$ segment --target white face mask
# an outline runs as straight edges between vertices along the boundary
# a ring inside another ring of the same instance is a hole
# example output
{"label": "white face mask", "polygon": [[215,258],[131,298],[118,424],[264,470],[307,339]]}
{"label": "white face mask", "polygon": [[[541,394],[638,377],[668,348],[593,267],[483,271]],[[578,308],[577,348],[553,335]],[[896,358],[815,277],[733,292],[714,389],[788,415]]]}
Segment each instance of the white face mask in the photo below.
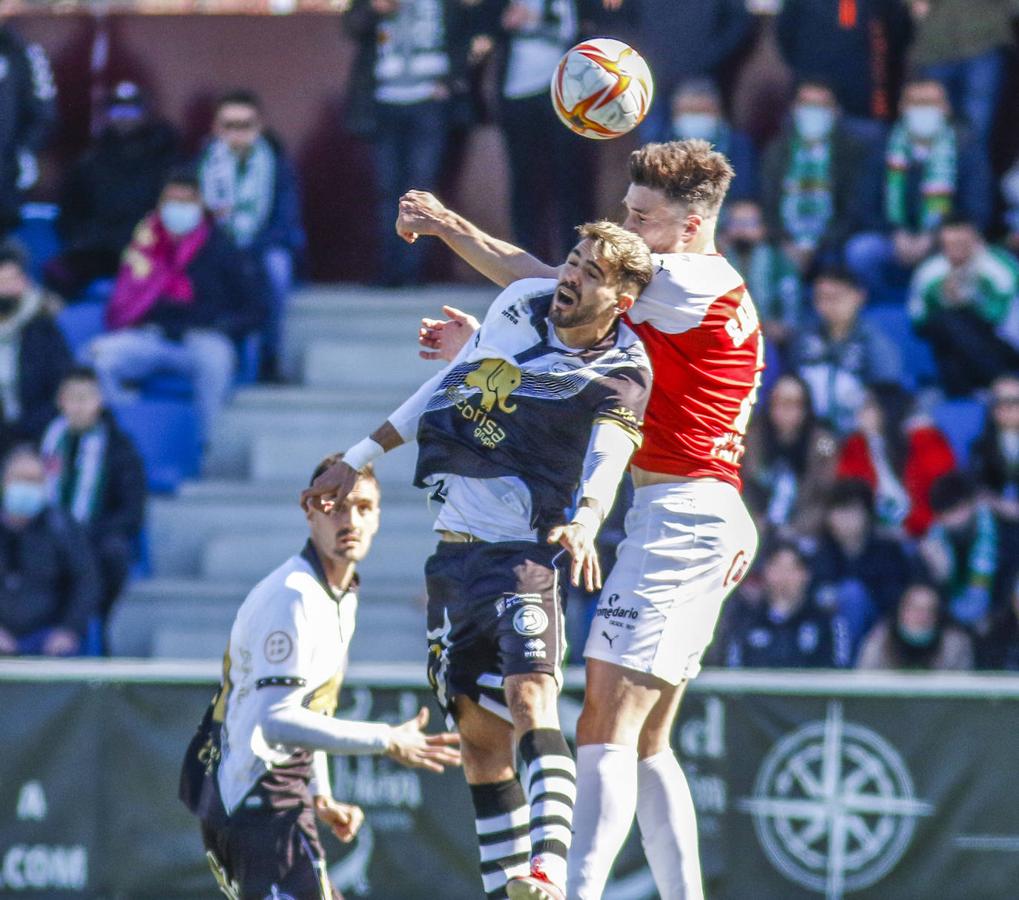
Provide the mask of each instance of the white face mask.
{"label": "white face mask", "polygon": [[929,140],[938,134],[945,125],[945,113],[940,106],[929,104],[908,106],[904,112],[904,119],[907,131],[913,137],[920,140]]}
{"label": "white face mask", "polygon": [[200,204],[193,202],[168,200],[161,204],[159,211],[160,218],[165,228],[174,236],[183,236],[193,231],[200,225],[203,215],[203,210]]}
{"label": "white face mask", "polygon": [[819,141],[828,137],[834,127],[835,115],[833,109],[813,104],[803,104],[793,108],[793,120],[797,132],[805,141]]}
{"label": "white face mask", "polygon": [[698,139],[711,140],[716,136],[719,123],[719,119],[716,115],[709,113],[690,112],[679,114],[673,118],[673,128],[674,136],[678,139]]}

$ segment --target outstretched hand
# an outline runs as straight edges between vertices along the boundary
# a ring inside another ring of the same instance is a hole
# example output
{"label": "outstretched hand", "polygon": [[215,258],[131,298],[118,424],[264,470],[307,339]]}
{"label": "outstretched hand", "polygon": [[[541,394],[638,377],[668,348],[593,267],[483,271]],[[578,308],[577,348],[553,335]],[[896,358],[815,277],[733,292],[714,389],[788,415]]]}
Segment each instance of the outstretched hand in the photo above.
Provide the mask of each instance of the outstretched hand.
{"label": "outstretched hand", "polygon": [[459,749],[460,738],[458,734],[447,732],[429,735],[423,732],[429,721],[429,710],[423,706],[416,716],[392,730],[389,746],[385,754],[403,765],[414,768],[423,768],[440,774],[446,765],[458,767],[461,763],[461,755]]}
{"label": "outstretched hand", "polygon": [[310,487],[304,490],[301,495],[301,507],[309,512],[316,508],[321,510],[323,501],[329,499],[336,503],[342,502],[353,488],[360,476],[358,472],[343,460],[339,460],[316,478]]}
{"label": "outstretched hand", "polygon": [[424,349],[418,352],[422,359],[452,361],[480,326],[479,321],[471,315],[451,306],[442,306],[442,313],[448,317],[446,321],[428,318],[422,319],[418,337],[419,343]]}
{"label": "outstretched hand", "polygon": [[600,570],[600,562],[595,542],[595,536],[587,526],[579,522],[573,522],[568,524],[554,527],[550,529],[547,541],[551,544],[560,543],[572,555],[571,572],[571,583],[575,586],[580,586],[582,576],[584,588],[589,592],[599,590],[602,586],[602,578]]}

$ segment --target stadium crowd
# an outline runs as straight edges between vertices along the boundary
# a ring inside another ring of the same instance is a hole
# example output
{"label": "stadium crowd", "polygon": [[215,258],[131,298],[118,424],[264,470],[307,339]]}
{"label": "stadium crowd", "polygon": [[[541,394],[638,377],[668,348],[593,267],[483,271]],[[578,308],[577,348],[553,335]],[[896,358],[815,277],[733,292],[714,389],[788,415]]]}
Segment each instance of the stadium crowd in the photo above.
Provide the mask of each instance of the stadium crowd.
{"label": "stadium crowd", "polygon": [[[435,188],[453,128],[465,128],[476,114],[478,85],[493,72],[509,168],[513,237],[524,246],[560,256],[589,211],[593,149],[560,125],[548,101],[548,80],[561,54],[585,34],[618,33],[644,52],[656,77],[656,102],[640,130],[642,140],[707,138],[731,158],[738,172],[722,222],[719,248],[745,276],[768,338],[768,367],[743,457],[745,493],[764,540],[752,574],[727,605],[709,661],[730,666],[1019,670],[1019,161],[1003,114],[1016,99],[1013,0],[354,0],[341,20],[358,49],[346,111],[346,129],[370,142],[376,167],[382,284],[419,284],[425,249],[400,242],[392,227],[397,198],[408,188]],[[0,653],[98,653],[102,620],[134,567],[144,567],[145,486],[160,487],[131,437],[145,398],[188,397],[200,446],[238,380],[278,379],[281,326],[305,247],[297,173],[255,94],[242,89],[222,93],[199,158],[185,159],[174,128],[131,81],[110,88],[90,146],[62,178],[57,251],[38,261],[21,200],[35,178],[35,156],[57,132],[54,82],[42,50],[19,39],[16,22],[0,20],[0,443],[5,453],[0,528]],[[793,79],[788,97],[762,94],[738,112],[734,77],[761,41],[772,41]],[[602,537],[606,569],[621,529],[608,527]]]}

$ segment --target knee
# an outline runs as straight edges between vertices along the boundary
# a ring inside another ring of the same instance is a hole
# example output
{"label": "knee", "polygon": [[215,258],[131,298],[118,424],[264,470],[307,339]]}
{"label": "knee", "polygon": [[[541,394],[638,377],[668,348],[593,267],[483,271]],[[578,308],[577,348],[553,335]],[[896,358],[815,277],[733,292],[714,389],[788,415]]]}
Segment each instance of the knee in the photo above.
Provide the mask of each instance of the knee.
{"label": "knee", "polygon": [[550,675],[542,674],[511,676],[506,679],[506,697],[511,716],[517,728],[522,730],[539,727],[558,727],[557,695],[558,693],[555,681]]}
{"label": "knee", "polygon": [[659,724],[647,722],[641,730],[637,740],[638,758],[642,760],[654,756],[663,751],[670,748],[670,729]]}
{"label": "knee", "polygon": [[617,740],[617,724],[610,704],[589,691],[585,695],[583,708],[577,723],[577,744],[612,743],[622,742]]}

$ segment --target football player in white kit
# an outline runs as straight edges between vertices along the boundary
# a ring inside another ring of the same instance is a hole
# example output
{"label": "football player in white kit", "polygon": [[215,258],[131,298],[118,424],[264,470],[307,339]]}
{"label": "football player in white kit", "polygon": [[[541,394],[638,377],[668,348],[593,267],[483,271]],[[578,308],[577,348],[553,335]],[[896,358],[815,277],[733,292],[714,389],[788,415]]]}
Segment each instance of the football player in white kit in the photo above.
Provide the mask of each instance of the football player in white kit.
{"label": "football player in white kit", "polygon": [[[303,549],[258,583],[238,609],[224,659],[223,681],[186,755],[181,778],[181,799],[200,819],[207,858],[223,893],[231,898],[295,897],[322,900],[338,897],[329,884],[315,819],[325,822],[343,842],[352,840],[364,818],[361,809],[332,799],[326,754],[385,754],[402,764],[441,772],[444,765],[459,765],[458,736],[450,733],[426,735],[427,709],[401,726],[333,719],[355,625],[358,582],[355,567],[368,551],[379,524],[379,487],[369,467],[343,502],[325,499],[305,511],[311,536]],[[312,479],[342,457],[338,453],[319,464]]]}
{"label": "football player in white kit", "polygon": [[[724,599],[745,574],[757,549],[757,533],[739,495],[743,440],[763,370],[764,346],[755,308],[742,278],[714,248],[717,217],[734,172],[726,159],[702,140],[647,145],[630,155],[630,185],[624,199],[625,227],[641,235],[653,252],[657,273],[626,318],[645,344],[655,376],[644,425],[644,443],[631,460],[635,494],[615,568],[604,586],[585,650],[587,678],[584,708],[578,725],[577,796],[567,893],[571,900],[599,899],[636,813],[650,867],[663,900],[702,898],[695,812],[689,788],[669,741],[685,684],[699,672],[701,658],[712,637]],[[414,191],[402,197],[396,228],[409,242],[423,234],[437,236],[475,268],[500,285],[525,277],[552,277],[557,271],[515,246],[491,237],[426,193]],[[456,310],[450,322],[424,321],[420,342],[443,357],[454,354],[475,325]]]}

